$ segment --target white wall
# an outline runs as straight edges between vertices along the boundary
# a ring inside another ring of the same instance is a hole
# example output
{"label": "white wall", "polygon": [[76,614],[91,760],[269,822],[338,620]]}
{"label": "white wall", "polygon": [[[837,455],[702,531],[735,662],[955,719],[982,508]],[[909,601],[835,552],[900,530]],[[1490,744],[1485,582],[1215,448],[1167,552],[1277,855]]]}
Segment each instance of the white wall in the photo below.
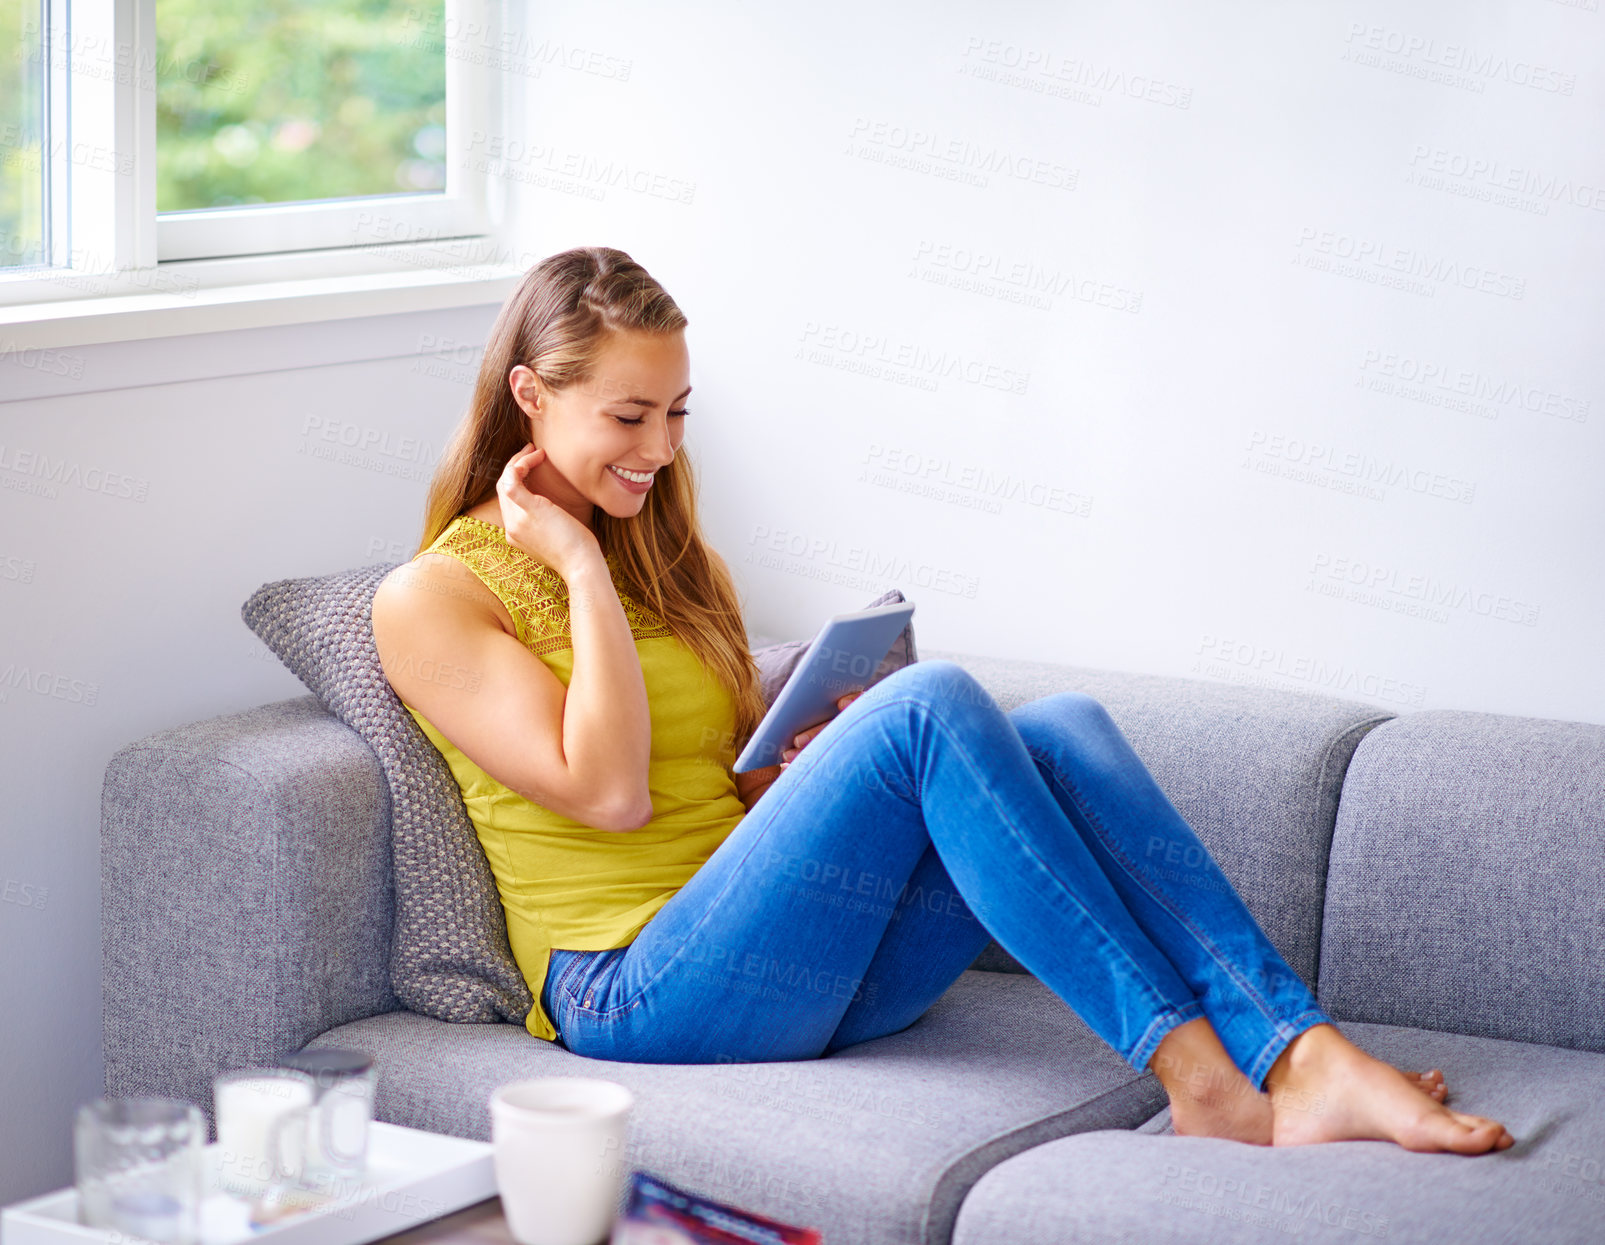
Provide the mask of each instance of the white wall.
{"label": "white wall", "polygon": [[531,255],[596,241],[626,248],[663,280],[691,318],[695,386],[688,440],[706,471],[714,529],[738,551],[759,622],[788,635],[895,584],[917,603],[916,633],[939,647],[1338,693],[1400,710],[1449,707],[1605,721],[1600,538],[1605,535],[1605,351],[1605,21],[1596,9],[1539,0],[1410,6],[1056,3],[1023,5],[700,4],[695,21],[662,4],[533,6],[522,58],[523,122],[483,144],[509,158]]}
{"label": "white wall", "polygon": [[240,620],[240,605],[263,582],[410,557],[419,536],[424,483],[466,401],[459,355],[479,348],[498,308],[488,307],[26,354],[0,361],[0,676],[0,1001],[0,1204],[72,1183],[71,1119],[76,1106],[101,1094],[99,799],[105,764],[119,748],[159,729],[307,692]]}
{"label": "white wall", "polygon": [[[1538,0],[1454,5],[1135,5],[810,5],[785,14],[748,4],[532,6],[508,76],[523,122],[481,137],[478,157],[506,157],[525,261],[583,242],[622,246],[662,279],[690,317],[695,387],[686,444],[702,469],[704,520],[743,578],[754,632],[792,637],[894,585],[915,601],[924,646],[1332,692],[1399,710],[1450,707],[1605,722],[1602,462],[1605,18],[1592,6]],[[98,793],[107,758],[151,730],[304,692],[247,632],[238,605],[262,581],[408,556],[428,470],[465,402],[489,308],[71,351],[68,377],[0,361],[0,669],[1,879],[0,1202],[69,1182],[71,1110],[99,1092]],[[29,492],[23,453],[131,477],[129,498],[74,485]],[[384,445],[344,462],[306,452],[366,437]],[[21,669],[67,680],[52,693],[21,685]]]}

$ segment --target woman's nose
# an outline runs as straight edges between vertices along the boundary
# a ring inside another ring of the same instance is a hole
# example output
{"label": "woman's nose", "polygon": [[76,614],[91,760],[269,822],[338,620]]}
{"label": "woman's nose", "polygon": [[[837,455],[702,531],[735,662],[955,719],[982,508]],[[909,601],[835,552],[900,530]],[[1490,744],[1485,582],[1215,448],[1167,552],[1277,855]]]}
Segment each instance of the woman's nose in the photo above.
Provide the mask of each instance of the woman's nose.
{"label": "woman's nose", "polygon": [[642,455],[660,466],[672,462],[675,450],[666,418],[663,424],[654,426],[649,420],[649,433]]}

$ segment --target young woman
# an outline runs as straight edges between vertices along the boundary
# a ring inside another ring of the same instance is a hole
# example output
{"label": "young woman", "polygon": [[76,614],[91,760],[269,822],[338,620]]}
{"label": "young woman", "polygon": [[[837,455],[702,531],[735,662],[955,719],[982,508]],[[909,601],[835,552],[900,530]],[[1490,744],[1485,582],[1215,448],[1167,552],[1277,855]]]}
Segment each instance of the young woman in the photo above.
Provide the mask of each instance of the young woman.
{"label": "young woman", "polygon": [[[452,768],[500,889],[512,951],[535,997],[527,1030],[585,1056],[642,1063],[812,1059],[911,1026],[994,937],[1137,1070],[1153,1070],[1170,1094],[1175,1131],[1277,1145],[1372,1137],[1423,1151],[1487,1152],[1513,1144],[1500,1123],[1448,1110],[1440,1074],[1407,1075],[1366,1055],[1342,1036],[1279,954],[1098,701],[1077,692],[1048,696],[1007,713],[954,661],[919,661],[842,700],[838,717],[801,735],[781,766],[734,775],[729,767],[765,710],[731,572],[700,532],[692,467],[682,449],[690,390],[684,315],[664,290],[622,251],[597,247],[561,252],[531,269],[503,309],[488,340],[471,407],[433,478],[419,555],[386,578],[373,599],[373,632],[388,681]],[[780,438],[762,470],[788,470]]]}

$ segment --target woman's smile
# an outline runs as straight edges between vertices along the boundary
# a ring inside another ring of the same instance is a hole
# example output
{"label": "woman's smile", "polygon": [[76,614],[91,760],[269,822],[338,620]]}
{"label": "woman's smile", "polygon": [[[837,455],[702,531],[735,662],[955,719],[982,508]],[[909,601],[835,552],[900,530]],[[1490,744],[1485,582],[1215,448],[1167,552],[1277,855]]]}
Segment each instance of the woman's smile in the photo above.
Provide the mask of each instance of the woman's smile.
{"label": "woman's smile", "polygon": [[638,494],[645,494],[652,486],[654,472],[635,472],[610,464],[609,471],[620,484],[630,492]]}

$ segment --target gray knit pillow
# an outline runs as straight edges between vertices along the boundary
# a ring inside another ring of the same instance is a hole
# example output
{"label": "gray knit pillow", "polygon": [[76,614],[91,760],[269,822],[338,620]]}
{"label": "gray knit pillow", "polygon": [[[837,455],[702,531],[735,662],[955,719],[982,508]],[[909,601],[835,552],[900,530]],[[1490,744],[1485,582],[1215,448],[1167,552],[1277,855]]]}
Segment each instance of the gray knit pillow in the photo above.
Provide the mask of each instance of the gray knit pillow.
{"label": "gray knit pillow", "polygon": [[403,706],[383,673],[372,636],[371,603],[378,585],[396,564],[381,564],[314,577],[271,582],[260,587],[242,606],[242,619],[339,720],[358,734],[375,751],[390,790],[395,919],[390,968],[392,989],[407,1009],[450,1022],[524,1021],[534,1000],[510,951],[499,891],[449,766]]}
{"label": "gray knit pillow", "polygon": [[[502,1020],[523,1024],[534,1002],[511,951],[498,889],[451,769],[396,696],[384,674],[372,637],[371,603],[378,585],[399,562],[264,584],[242,606],[243,621],[319,699],[326,709],[361,737],[377,755],[390,792],[395,923],[389,967],[395,996],[409,1009],[444,1021],[481,1023]],[[756,650],[766,703],[770,703],[808,645],[792,641]],[[916,659],[911,622],[871,682]],[[905,599],[895,588],[870,603],[876,605]]]}

